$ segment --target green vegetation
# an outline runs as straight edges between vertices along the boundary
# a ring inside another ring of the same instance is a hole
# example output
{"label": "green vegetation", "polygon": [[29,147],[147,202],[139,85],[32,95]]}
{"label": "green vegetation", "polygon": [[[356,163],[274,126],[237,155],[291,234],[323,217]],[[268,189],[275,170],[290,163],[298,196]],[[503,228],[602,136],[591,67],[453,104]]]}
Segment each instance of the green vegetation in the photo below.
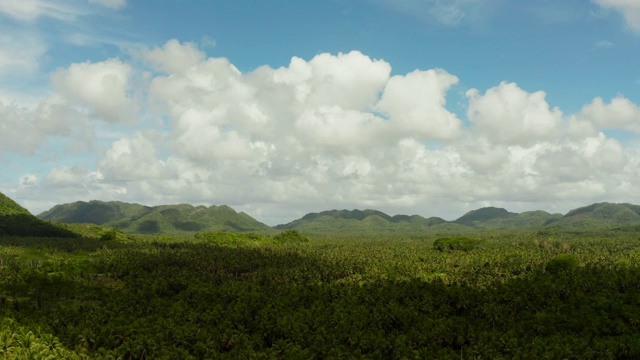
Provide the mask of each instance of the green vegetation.
{"label": "green vegetation", "polygon": [[296,230],[273,234],[206,232],[174,238],[156,235],[133,236],[106,229],[107,238],[45,238],[4,236],[0,240],[0,311],[4,319],[0,325],[0,358],[171,358],[190,359],[213,358],[418,358],[548,358],[593,359],[638,358],[640,329],[640,242],[636,233],[611,231],[577,235],[540,232],[482,233],[483,245],[468,251],[439,251],[435,243],[458,244],[477,243],[471,238],[350,238],[307,238]]}
{"label": "green vegetation", "polygon": [[30,214],[30,212],[22,207],[14,201],[0,192],[0,236],[6,235],[27,236],[56,237],[77,237],[74,233],[56,225],[39,219]]}
{"label": "green vegetation", "polygon": [[570,254],[560,254],[547,262],[546,269],[549,273],[554,274],[564,271],[570,271],[575,270],[578,266],[578,261],[574,255]]}
{"label": "green vegetation", "polygon": [[278,243],[302,243],[310,241],[309,237],[302,234],[296,230],[286,230],[274,236],[273,235],[273,240]]}
{"label": "green vegetation", "polygon": [[28,210],[27,210],[11,199],[4,194],[0,193],[0,216],[26,215],[31,215]]}
{"label": "green vegetation", "polygon": [[451,251],[456,250],[469,251],[477,248],[484,242],[483,240],[466,238],[467,237],[455,237],[451,238],[443,238],[437,239],[434,243],[434,248],[440,251]]}
{"label": "green vegetation", "polygon": [[209,207],[201,206],[195,207],[187,204],[158,206],[152,207],[116,201],[110,202],[95,201],[58,205],[38,216],[45,220],[67,223],[86,223],[117,228],[129,233],[140,234],[153,234],[160,233],[171,235],[209,231],[256,232],[271,233],[271,229],[245,213],[238,213],[226,205]]}
{"label": "green vegetation", "polygon": [[[540,212],[513,214],[497,208],[480,209],[463,217],[463,223],[409,216],[390,216],[374,211],[335,211],[309,215],[292,226],[281,226],[281,232],[228,232],[211,225],[211,210],[226,222],[240,214],[227,207],[193,207],[182,205],[151,208],[122,203],[107,203],[111,213],[96,211],[109,221],[146,234],[131,235],[119,229],[90,224],[66,224],[39,220],[3,197],[0,225],[0,358],[130,359],[279,358],[332,359],[351,358],[462,359],[526,358],[607,359],[640,359],[640,240],[634,216],[639,208],[629,204],[595,204],[561,216]],[[309,237],[303,229],[326,229],[333,225],[334,231]],[[528,224],[518,231],[505,231],[515,224]],[[364,229],[359,235],[351,230]]]}

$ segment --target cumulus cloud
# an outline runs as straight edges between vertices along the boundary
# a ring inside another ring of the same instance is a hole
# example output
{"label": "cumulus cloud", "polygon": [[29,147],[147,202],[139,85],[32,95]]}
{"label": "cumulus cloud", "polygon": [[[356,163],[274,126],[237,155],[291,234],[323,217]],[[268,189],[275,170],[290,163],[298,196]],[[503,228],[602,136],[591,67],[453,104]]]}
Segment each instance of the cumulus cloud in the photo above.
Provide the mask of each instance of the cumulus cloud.
{"label": "cumulus cloud", "polygon": [[[32,172],[25,168],[25,179],[14,179],[16,199],[33,193],[40,199],[33,207],[76,200],[113,199],[151,204],[186,202],[196,204],[228,204],[272,224],[288,221],[307,212],[336,208],[376,208],[390,212],[457,216],[471,208],[490,205],[505,206],[514,211],[547,207],[559,200],[577,206],[593,200],[631,201],[626,194],[639,193],[640,151],[605,135],[600,129],[638,130],[638,106],[622,96],[607,103],[598,97],[577,113],[564,117],[559,109],[550,107],[543,91],[527,92],[514,83],[504,82],[488,89],[467,91],[469,125],[447,109],[447,94],[459,79],[442,69],[420,70],[391,76],[391,64],[356,51],[338,54],[320,54],[310,59],[294,58],[284,67],[263,66],[243,73],[227,59],[207,57],[196,45],[172,40],[160,47],[142,50],[131,64],[115,59],[77,64],[55,71],[50,78],[60,94],[30,108],[4,104],[0,109],[0,151],[31,155],[55,139],[83,143],[95,136],[95,162],[67,160],[39,178],[29,178]],[[122,126],[138,119],[137,106],[146,122],[132,130]],[[154,69],[142,83],[132,74],[150,68]],[[148,102],[137,104],[130,91],[135,88]],[[96,116],[106,121],[90,122]]]}
{"label": "cumulus cloud", "polygon": [[458,82],[458,78],[442,70],[433,70],[423,71],[417,70],[404,76],[400,75],[392,77],[387,83],[380,101],[377,105],[378,110],[389,115],[390,120],[408,134],[418,134],[423,139],[449,139],[457,136],[460,129],[461,123],[459,119],[445,108],[445,96],[450,87]]}
{"label": "cumulus cloud", "polygon": [[612,129],[629,130],[640,134],[640,107],[624,97],[617,97],[611,100],[609,104],[605,103],[602,98],[597,97],[589,104],[585,105],[577,116],[578,121],[587,121],[599,128]]}
{"label": "cumulus cloud", "polygon": [[153,65],[158,70],[168,73],[182,73],[201,62],[205,59],[205,54],[196,47],[195,44],[189,43],[182,44],[173,38],[162,47],[153,49],[144,49],[142,57]]}
{"label": "cumulus cloud", "polygon": [[0,101],[0,150],[18,153],[24,155],[32,155],[38,150],[47,146],[49,137],[53,136],[69,138],[71,142],[70,147],[79,151],[92,135],[91,131],[83,120],[82,116],[59,97],[54,96],[42,101],[33,108],[29,108],[13,104],[5,104]]}
{"label": "cumulus cloud", "polygon": [[468,117],[479,133],[496,142],[509,145],[519,144],[524,145],[532,145],[539,141],[550,139],[558,135],[558,130],[562,120],[562,112],[557,108],[550,109],[545,99],[546,93],[542,91],[529,93],[520,88],[514,83],[501,82],[503,83],[486,91],[484,95],[476,89],[469,90],[466,95],[469,100]]}
{"label": "cumulus cloud", "polygon": [[628,26],[634,31],[640,33],[640,3],[636,0],[592,0],[597,4],[603,8],[612,9],[620,13],[624,18]]}
{"label": "cumulus cloud", "polygon": [[136,105],[131,96],[130,82],[129,81],[132,69],[131,65],[123,63],[117,59],[110,59],[103,62],[94,63],[88,62],[72,64],[69,68],[59,69],[52,74],[51,79],[55,87],[70,100],[93,111],[96,115],[107,122],[131,124],[136,121]]}
{"label": "cumulus cloud", "polygon": [[158,152],[154,143],[159,142],[162,140],[159,134],[155,133],[149,133],[145,134],[139,133],[131,138],[123,138],[113,142],[111,146],[106,152],[98,165],[98,167],[103,178],[108,181],[130,181],[161,178],[164,171],[164,162],[157,158]]}

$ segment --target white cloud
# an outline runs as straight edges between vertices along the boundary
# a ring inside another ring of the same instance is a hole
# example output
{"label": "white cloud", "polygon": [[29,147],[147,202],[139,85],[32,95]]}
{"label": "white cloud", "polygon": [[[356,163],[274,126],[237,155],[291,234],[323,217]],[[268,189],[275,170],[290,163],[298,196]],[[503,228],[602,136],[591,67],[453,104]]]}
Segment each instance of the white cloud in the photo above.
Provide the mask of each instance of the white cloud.
{"label": "white cloud", "polygon": [[372,0],[390,9],[427,20],[434,21],[449,26],[457,26],[464,22],[469,18],[472,18],[478,15],[478,9],[481,7],[489,7],[491,4],[482,0],[408,0],[404,1],[382,0]]}
{"label": "white cloud", "polygon": [[103,62],[94,63],[88,62],[72,64],[68,69],[59,69],[51,75],[51,80],[57,89],[72,101],[93,111],[99,117],[108,122],[131,124],[135,122],[137,107],[130,95],[131,90],[129,80],[132,70],[131,65],[123,63],[117,59],[110,59]]}
{"label": "white cloud", "polygon": [[385,132],[388,126],[385,126],[384,120],[369,113],[365,113],[353,110],[345,110],[338,106],[324,106],[316,109],[307,111],[300,115],[295,124],[296,129],[300,132],[301,140],[310,145],[346,148],[354,148],[362,146],[371,146],[384,140],[387,134]]}
{"label": "white cloud", "polygon": [[115,141],[103,156],[98,165],[99,170],[106,181],[132,181],[150,179],[162,178],[165,171],[164,162],[157,159],[158,153],[154,143],[158,143],[162,142],[162,138],[157,133],[148,133],[146,134],[138,133],[132,138],[125,138]]}
{"label": "white cloud", "polygon": [[47,50],[46,45],[36,36],[31,34],[21,33],[6,34],[0,34],[0,76],[29,73],[33,73],[38,70],[40,61]]}
{"label": "white cloud", "polygon": [[609,104],[605,104],[602,98],[597,97],[589,104],[585,105],[577,116],[578,120],[589,122],[600,128],[609,129],[629,130],[640,134],[640,107],[624,97],[617,97],[611,100]]}
{"label": "white cloud", "polygon": [[[606,103],[598,98],[564,119],[561,111],[548,105],[544,91],[530,93],[506,81],[484,91],[473,89],[467,92],[469,127],[446,108],[446,95],[459,79],[443,70],[422,70],[391,76],[391,65],[358,52],[318,55],[310,59],[293,57],[287,66],[274,69],[266,65],[244,74],[225,58],[209,58],[193,44],[170,41],[160,47],[137,53],[158,73],[148,73],[148,79],[131,75],[145,71],[119,59],[75,64],[52,73],[51,80],[59,93],[30,106],[0,105],[0,153],[39,154],[57,140],[68,146],[98,152],[80,160],[66,156],[64,164],[53,165],[46,176],[11,179],[16,199],[40,199],[27,201],[40,211],[56,203],[90,199],[119,200],[148,204],[177,203],[227,204],[273,223],[288,221],[309,211],[333,208],[375,208],[390,212],[457,216],[470,209],[488,205],[505,206],[512,210],[549,209],[558,200],[578,206],[595,199],[633,201],[624,194],[639,193],[640,150],[599,133],[601,129],[611,128],[637,131],[638,106],[621,96]],[[141,98],[148,99],[137,115],[132,90]],[[143,117],[133,130],[125,125]],[[90,122],[95,115],[104,118],[105,122]],[[19,173],[33,174],[28,167]]]}
{"label": "white cloud", "polygon": [[394,76],[388,81],[381,98],[376,107],[379,111],[388,114],[391,122],[408,135],[417,136],[422,139],[451,139],[458,135],[461,124],[460,120],[445,108],[445,96],[450,87],[458,82],[458,78],[442,70],[433,70],[423,71],[417,70],[404,76]]}
{"label": "white cloud", "polygon": [[89,0],[89,3],[93,4],[97,4],[103,6],[113,9],[119,9],[124,8],[127,4],[127,0]]}
{"label": "white cloud", "polygon": [[510,145],[520,144],[525,145],[532,145],[539,141],[546,140],[557,137],[562,118],[562,113],[558,108],[550,109],[545,99],[546,93],[542,91],[531,93],[526,92],[513,83],[502,82],[499,86],[489,89],[483,95],[476,89],[471,89],[466,93],[469,100],[468,117],[478,132],[495,142]]}
{"label": "white cloud", "polygon": [[47,146],[49,138],[53,136],[64,137],[72,140],[70,146],[78,149],[85,148],[86,141],[93,135],[79,113],[70,107],[60,98],[55,96],[44,100],[32,109],[13,104],[7,105],[0,102],[0,150],[18,153],[24,155],[32,155],[38,150]]}
{"label": "white cloud", "polygon": [[205,54],[196,47],[195,44],[189,43],[181,44],[175,39],[169,41],[161,48],[156,48],[152,50],[144,49],[142,56],[158,70],[168,73],[182,73],[201,62],[205,59]]}
{"label": "white cloud", "polygon": [[52,168],[45,178],[49,185],[59,188],[63,187],[64,188],[68,187],[75,188],[79,186],[86,187],[86,184],[97,181],[102,180],[102,175],[98,172],[91,172],[86,169],[79,166],[75,166],[71,167],[67,166],[60,166]]}
{"label": "white cloud", "polygon": [[597,4],[604,8],[613,9],[620,13],[624,18],[627,24],[633,31],[640,32],[640,2],[636,0],[592,0]]}
{"label": "white cloud", "polygon": [[607,40],[600,40],[595,43],[595,47],[598,49],[609,49],[615,47],[615,43],[612,42]]}
{"label": "white cloud", "polygon": [[57,1],[45,0],[2,0],[0,3],[0,12],[4,13],[20,21],[32,21],[42,16],[52,17],[61,20],[73,20],[78,14],[77,9]]}

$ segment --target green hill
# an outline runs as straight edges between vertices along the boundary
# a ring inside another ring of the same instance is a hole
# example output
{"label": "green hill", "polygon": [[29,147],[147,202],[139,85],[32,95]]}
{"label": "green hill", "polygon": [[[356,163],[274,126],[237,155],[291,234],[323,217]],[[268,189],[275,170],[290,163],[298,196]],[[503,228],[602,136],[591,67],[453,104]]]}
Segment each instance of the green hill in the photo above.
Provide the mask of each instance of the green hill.
{"label": "green hill", "polygon": [[73,232],[37,218],[28,211],[13,200],[0,192],[0,236],[26,236],[49,237],[76,237],[77,235]]}
{"label": "green hill", "polygon": [[172,234],[208,231],[267,232],[271,230],[268,226],[259,222],[245,213],[239,213],[226,205],[209,207],[201,206],[195,207],[187,204],[155,206],[151,207],[133,203],[117,202],[104,202],[95,200],[88,202],[76,202],[68,204],[58,205],[38,215],[42,219],[67,223],[87,223],[114,227],[129,233],[159,233]]}
{"label": "green hill", "polygon": [[13,200],[2,193],[0,193],[0,216],[21,215],[31,215],[29,211],[21,206]]}
{"label": "green hill", "polygon": [[447,231],[451,230],[440,225],[449,223],[443,219],[435,217],[427,218],[417,215],[400,215],[390,216],[380,211],[368,209],[364,210],[331,210],[318,213],[311,213],[289,223],[276,226],[275,228],[280,230],[293,229],[306,233],[323,234],[348,234],[381,235],[401,234],[405,235],[418,234],[437,228],[441,231]]}
{"label": "green hill", "polygon": [[578,208],[570,211],[565,215],[546,224],[546,227],[555,228],[574,229],[579,230],[586,229],[616,227],[640,224],[640,206],[625,203],[621,204],[605,203],[597,203],[587,206]]}
{"label": "green hill", "polygon": [[488,221],[498,219],[506,219],[515,217],[518,214],[509,212],[506,209],[493,207],[486,207],[479,209],[470,211],[461,217],[454,221],[456,223],[469,226],[477,226]]}

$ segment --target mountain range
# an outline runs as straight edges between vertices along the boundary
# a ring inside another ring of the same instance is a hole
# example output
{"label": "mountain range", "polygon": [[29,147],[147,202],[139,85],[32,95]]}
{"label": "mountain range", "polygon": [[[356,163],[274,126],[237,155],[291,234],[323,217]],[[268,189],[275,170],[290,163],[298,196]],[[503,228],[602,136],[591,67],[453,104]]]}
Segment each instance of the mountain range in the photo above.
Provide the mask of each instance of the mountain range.
{"label": "mountain range", "polygon": [[269,232],[292,229],[311,234],[383,234],[460,233],[476,231],[529,229],[572,230],[582,230],[636,226],[640,226],[640,206],[628,204],[598,203],[572,210],[565,215],[557,213],[553,214],[541,210],[518,213],[510,212],[502,208],[488,207],[470,211],[456,220],[448,221],[438,217],[425,218],[419,215],[399,215],[391,216],[376,210],[333,210],[307,214],[301,218],[288,223],[270,227],[256,220],[245,213],[236,211],[225,205],[217,206],[167,205],[150,207],[138,204],[115,202],[89,201],[58,205],[38,215],[41,219],[66,223],[87,223],[115,227],[130,233],[188,233],[206,231]]}
{"label": "mountain range", "polygon": [[333,210],[307,214],[301,218],[288,223],[270,227],[260,222],[243,212],[237,212],[229,206],[193,206],[188,204],[151,206],[115,201],[106,202],[102,201],[77,202],[57,205],[35,217],[27,210],[0,192],[0,234],[40,236],[55,234],[59,236],[71,236],[72,224],[92,224],[105,227],[114,227],[128,233],[141,233],[184,234],[209,231],[251,232],[268,233],[291,229],[310,234],[415,235],[419,234],[460,233],[479,231],[512,230],[534,230],[538,229],[578,231],[600,229],[640,230],[640,206],[630,204],[598,203],[572,210],[565,214],[553,214],[543,211],[533,211],[514,213],[502,208],[488,207],[470,211],[456,220],[448,221],[438,217],[425,218],[419,215],[400,215],[390,216],[378,210]]}
{"label": "mountain range", "polygon": [[155,206],[151,207],[138,204],[114,201],[106,202],[93,200],[88,202],[81,201],[54,206],[53,208],[38,215],[41,219],[65,223],[90,223],[103,226],[115,227],[129,233],[156,233],[173,234],[209,231],[259,232],[271,231],[270,227],[260,222],[243,212],[239,213],[226,205],[209,207],[184,204]]}

